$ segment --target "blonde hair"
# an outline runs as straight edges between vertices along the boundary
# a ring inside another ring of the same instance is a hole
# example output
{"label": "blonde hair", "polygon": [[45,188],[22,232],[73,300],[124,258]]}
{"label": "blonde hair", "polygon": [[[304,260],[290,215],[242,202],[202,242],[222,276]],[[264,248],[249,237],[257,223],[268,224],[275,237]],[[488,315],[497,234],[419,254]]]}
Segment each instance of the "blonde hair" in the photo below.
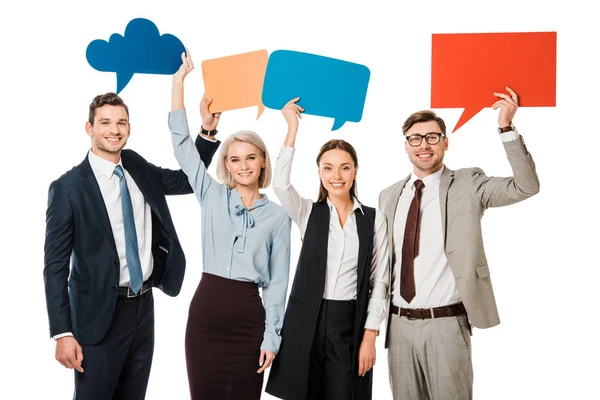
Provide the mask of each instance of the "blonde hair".
{"label": "blonde hair", "polygon": [[271,182],[272,176],[270,157],[263,140],[255,132],[249,131],[240,131],[231,135],[225,140],[221,149],[220,156],[217,164],[216,171],[217,178],[231,189],[235,187],[236,183],[229,172],[226,167],[226,161],[231,144],[235,142],[244,142],[254,146],[259,150],[260,156],[265,160],[265,167],[261,169],[258,181],[259,188],[265,188],[269,186]]}

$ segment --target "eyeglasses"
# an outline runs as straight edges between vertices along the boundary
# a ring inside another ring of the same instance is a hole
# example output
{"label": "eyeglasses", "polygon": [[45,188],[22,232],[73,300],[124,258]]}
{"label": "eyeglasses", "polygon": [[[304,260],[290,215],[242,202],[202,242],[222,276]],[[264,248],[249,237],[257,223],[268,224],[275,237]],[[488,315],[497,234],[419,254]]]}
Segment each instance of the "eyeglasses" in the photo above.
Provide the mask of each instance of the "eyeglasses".
{"label": "eyeglasses", "polygon": [[439,144],[441,138],[446,136],[445,134],[436,132],[429,132],[423,135],[419,134],[413,134],[409,136],[404,136],[411,147],[417,147],[421,145],[423,138],[425,138],[426,142],[431,145]]}

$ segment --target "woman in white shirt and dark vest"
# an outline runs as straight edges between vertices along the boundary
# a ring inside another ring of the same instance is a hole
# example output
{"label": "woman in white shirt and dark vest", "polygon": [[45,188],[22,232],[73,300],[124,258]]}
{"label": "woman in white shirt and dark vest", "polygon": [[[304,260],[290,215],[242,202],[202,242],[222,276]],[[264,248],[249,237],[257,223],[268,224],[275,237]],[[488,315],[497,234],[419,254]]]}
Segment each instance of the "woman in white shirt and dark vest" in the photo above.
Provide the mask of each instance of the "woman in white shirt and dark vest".
{"label": "woman in white shirt and dark vest", "polygon": [[[185,341],[187,370],[192,400],[235,399],[256,400],[261,397],[264,372],[278,352],[281,340],[280,333],[283,320],[289,270],[291,221],[282,208],[258,191],[270,184],[270,158],[262,140],[253,132],[243,131],[229,136],[223,145],[217,166],[217,175],[223,183],[219,183],[209,175],[191,139],[184,107],[183,85],[184,77],[194,68],[188,50],[186,55],[182,55],[183,64],[173,78],[172,109],[169,115],[169,122],[176,159],[188,178],[202,209],[202,248],[203,274],[190,306]],[[204,131],[215,131],[221,114],[212,115],[208,110],[210,99],[203,99],[200,108]],[[213,143],[203,139],[199,145]],[[262,290],[262,302],[258,290],[259,286]]]}
{"label": "woman in white shirt and dark vest", "polygon": [[375,362],[375,340],[385,315],[388,280],[386,221],[383,213],[360,203],[356,196],[356,175],[358,168],[356,152],[350,144],[342,140],[331,140],[322,147],[316,159],[321,183],[317,202],[302,198],[290,183],[291,167],[299,118],[304,110],[297,103],[297,98],[287,103],[282,112],[288,124],[288,132],[282,149],[276,163],[273,188],[283,207],[300,229],[303,243],[284,319],[280,352],[272,367],[266,389],[268,393],[286,400],[324,399],[333,400],[363,400],[372,398],[372,369]]}

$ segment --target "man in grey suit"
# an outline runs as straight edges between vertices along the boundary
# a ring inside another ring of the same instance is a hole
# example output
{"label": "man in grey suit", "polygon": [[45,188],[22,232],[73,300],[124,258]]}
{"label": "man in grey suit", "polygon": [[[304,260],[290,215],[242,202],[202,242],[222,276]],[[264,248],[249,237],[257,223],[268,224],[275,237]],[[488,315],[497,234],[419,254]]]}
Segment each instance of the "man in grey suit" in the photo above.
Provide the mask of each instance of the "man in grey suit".
{"label": "man in grey suit", "polygon": [[387,216],[391,267],[391,299],[386,339],[391,385],[394,399],[472,399],[471,327],[487,328],[500,324],[483,244],[480,220],[486,208],[504,206],[521,201],[538,193],[539,183],[533,160],[512,121],[518,107],[518,95],[508,87],[508,93],[493,93],[499,98],[491,108],[499,110],[499,132],[514,176],[505,178],[489,177],[479,168],[451,170],[443,165],[444,154],[448,147],[445,122],[430,110],[413,113],[403,125],[406,151],[414,168],[410,176],[381,191],[379,207]]}

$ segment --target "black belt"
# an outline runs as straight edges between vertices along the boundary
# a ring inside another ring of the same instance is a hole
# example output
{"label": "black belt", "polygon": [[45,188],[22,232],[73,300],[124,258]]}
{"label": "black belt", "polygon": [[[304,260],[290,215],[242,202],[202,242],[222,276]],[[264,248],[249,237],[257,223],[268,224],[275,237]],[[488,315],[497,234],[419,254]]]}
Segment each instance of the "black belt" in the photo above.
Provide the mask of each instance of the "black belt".
{"label": "black belt", "polygon": [[152,288],[152,284],[151,280],[147,280],[149,281],[144,282],[142,287],[139,293],[137,294],[134,293],[130,286],[125,287],[119,286],[118,289],[118,297],[121,298],[134,298],[139,297],[147,292]]}
{"label": "black belt", "polygon": [[391,312],[400,316],[403,316],[410,320],[419,319],[425,319],[445,317],[449,317],[467,314],[465,307],[462,303],[458,303],[452,305],[434,308],[422,309],[424,308],[413,309],[400,308],[391,304]]}

